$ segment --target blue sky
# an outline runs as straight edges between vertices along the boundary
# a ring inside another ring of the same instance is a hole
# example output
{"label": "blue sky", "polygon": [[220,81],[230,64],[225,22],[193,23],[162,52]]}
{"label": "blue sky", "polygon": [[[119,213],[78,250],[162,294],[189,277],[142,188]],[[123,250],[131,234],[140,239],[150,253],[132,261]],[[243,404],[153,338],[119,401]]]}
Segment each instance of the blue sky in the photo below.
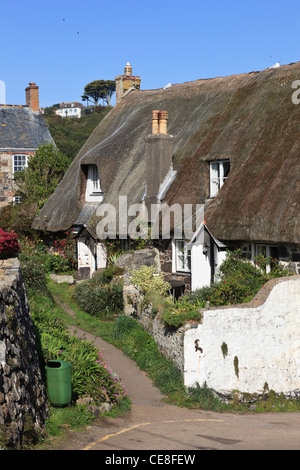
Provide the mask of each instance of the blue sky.
{"label": "blue sky", "polygon": [[169,83],[176,83],[265,69],[275,63],[285,64],[300,61],[300,0],[254,0],[250,1],[238,0],[184,0],[129,0],[125,1],[81,0],[11,0],[1,3],[1,56],[0,79],[6,84],[6,104],[25,104],[25,88],[30,81],[35,81],[40,89],[40,105],[44,107],[64,101],[80,101],[85,84],[98,79],[113,79],[124,71],[127,60],[133,66],[133,74],[141,76],[141,89],[153,89],[162,87]]}

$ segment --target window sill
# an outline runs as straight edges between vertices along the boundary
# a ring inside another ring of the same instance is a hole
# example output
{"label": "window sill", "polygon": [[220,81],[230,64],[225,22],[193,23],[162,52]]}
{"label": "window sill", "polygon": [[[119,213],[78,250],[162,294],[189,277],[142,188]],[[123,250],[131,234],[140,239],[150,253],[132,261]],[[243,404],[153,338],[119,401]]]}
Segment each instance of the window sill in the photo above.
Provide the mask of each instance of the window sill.
{"label": "window sill", "polygon": [[191,274],[191,270],[184,271],[184,270],[179,271],[180,270],[171,273],[174,275],[183,275],[181,274],[189,275]]}

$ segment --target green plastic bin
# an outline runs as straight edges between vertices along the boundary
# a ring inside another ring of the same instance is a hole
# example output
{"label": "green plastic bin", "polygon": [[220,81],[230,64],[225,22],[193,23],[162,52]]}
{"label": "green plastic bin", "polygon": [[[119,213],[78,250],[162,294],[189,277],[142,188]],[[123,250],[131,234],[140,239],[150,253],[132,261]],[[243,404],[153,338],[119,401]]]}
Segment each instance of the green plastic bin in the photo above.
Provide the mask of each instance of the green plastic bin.
{"label": "green plastic bin", "polygon": [[63,406],[69,404],[71,400],[72,391],[71,384],[71,373],[72,365],[62,360],[49,360],[46,366],[47,386],[49,399],[52,404],[56,406]]}

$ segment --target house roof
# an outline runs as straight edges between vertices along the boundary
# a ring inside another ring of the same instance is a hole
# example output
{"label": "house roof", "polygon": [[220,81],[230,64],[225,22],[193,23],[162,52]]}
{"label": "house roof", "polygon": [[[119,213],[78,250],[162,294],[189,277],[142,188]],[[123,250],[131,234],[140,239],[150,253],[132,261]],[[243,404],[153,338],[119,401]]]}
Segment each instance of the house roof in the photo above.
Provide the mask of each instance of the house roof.
{"label": "house roof", "polygon": [[[177,84],[165,89],[139,91],[135,89],[115,106],[94,131],[70,166],[63,179],[34,222],[33,229],[55,231],[68,229],[74,222],[83,208],[80,192],[80,165],[94,163],[98,165],[105,202],[113,204],[117,208],[119,195],[128,197],[128,206],[141,201],[145,188],[145,137],[151,133],[151,112],[158,109],[166,110],[169,116],[168,132],[174,136],[173,147],[173,166],[177,174],[164,199],[167,204],[206,204],[205,220],[208,228],[217,240],[247,240],[300,243],[300,155],[299,120],[300,106],[292,103],[292,83],[300,78],[300,62],[275,69]],[[230,159],[231,167],[228,179],[215,198],[209,200],[209,160]]]}
{"label": "house roof", "polygon": [[22,106],[0,106],[0,149],[35,149],[44,144],[53,143],[52,137],[40,113],[34,112],[28,107]]}
{"label": "house roof", "polygon": [[60,104],[60,109],[72,108],[77,107],[83,108],[84,107],[81,103],[77,102],[63,102],[61,103]]}

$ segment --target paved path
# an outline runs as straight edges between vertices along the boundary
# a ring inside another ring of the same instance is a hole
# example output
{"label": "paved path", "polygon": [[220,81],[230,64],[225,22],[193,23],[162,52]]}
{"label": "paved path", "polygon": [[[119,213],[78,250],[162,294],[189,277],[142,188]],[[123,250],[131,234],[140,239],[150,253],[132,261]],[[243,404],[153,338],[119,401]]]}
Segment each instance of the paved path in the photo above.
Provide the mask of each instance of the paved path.
{"label": "paved path", "polygon": [[115,347],[100,338],[85,332],[75,327],[70,327],[71,334],[84,336],[95,344],[101,351],[112,371],[117,373],[125,386],[132,403],[132,410],[125,415],[117,418],[99,418],[83,432],[69,432],[66,438],[58,441],[54,441],[51,450],[59,449],[70,450],[92,450],[113,451],[124,450],[128,451],[141,450],[172,450],[178,453],[182,451],[211,450],[293,450],[300,449],[300,413],[233,414],[208,412],[176,407],[162,401],[164,397],[153,385],[148,376],[131,360]]}

